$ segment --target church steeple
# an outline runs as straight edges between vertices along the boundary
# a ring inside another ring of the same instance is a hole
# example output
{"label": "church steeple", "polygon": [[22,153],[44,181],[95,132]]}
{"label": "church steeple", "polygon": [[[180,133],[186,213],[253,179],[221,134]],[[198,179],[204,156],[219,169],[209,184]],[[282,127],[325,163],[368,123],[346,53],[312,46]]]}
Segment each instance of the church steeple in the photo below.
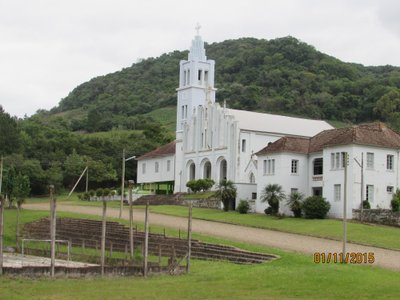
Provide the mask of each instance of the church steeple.
{"label": "church steeple", "polygon": [[177,139],[180,138],[185,123],[192,118],[193,112],[200,106],[204,106],[215,101],[214,75],[215,61],[207,59],[203,41],[199,33],[200,25],[196,25],[196,29],[197,33],[192,41],[192,44],[188,56],[188,60],[184,60],[180,61],[180,71],[179,86],[177,89],[177,122],[176,127]]}
{"label": "church steeple", "polygon": [[199,35],[199,31],[201,27],[198,23],[195,28],[197,32],[197,33],[192,43],[190,51],[188,55],[188,60],[191,61],[206,61],[207,59],[205,52],[204,43],[202,40],[201,36]]}

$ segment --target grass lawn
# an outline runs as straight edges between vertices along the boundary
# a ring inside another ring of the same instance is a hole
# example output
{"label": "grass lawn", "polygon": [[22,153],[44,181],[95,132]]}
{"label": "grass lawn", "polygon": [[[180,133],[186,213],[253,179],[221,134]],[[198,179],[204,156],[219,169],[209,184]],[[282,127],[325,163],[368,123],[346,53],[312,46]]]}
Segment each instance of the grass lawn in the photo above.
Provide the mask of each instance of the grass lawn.
{"label": "grass lawn", "polygon": [[[301,219],[289,217],[281,219],[263,214],[240,214],[234,211],[226,212],[220,210],[200,208],[193,208],[193,218],[229,223],[247,226],[301,234],[340,240],[342,237],[342,222],[339,220],[331,219],[317,220]],[[399,250],[400,248],[400,228],[376,225],[369,225],[352,222],[349,222],[347,226],[348,230],[348,240],[352,242]],[[178,216],[186,217],[188,213],[188,208],[181,206],[169,206],[149,206],[152,212]]]}
{"label": "grass lawn", "polygon": [[[165,275],[151,277],[147,279],[136,277],[118,278],[114,277],[106,278],[54,279],[38,278],[30,279],[22,278],[0,277],[0,299],[7,299],[274,299],[278,298],[315,299],[377,299],[381,298],[390,299],[398,299],[398,283],[400,279],[400,273],[373,267],[336,264],[314,264],[311,256],[285,252],[275,249],[253,246],[202,236],[195,234],[194,237],[210,242],[227,244],[255,251],[278,254],[281,258],[275,261],[256,265],[236,265],[231,263],[221,262],[192,261],[191,275],[171,276]],[[15,226],[15,210],[6,210],[5,217],[5,245],[15,242],[13,235]],[[23,210],[22,215],[22,221],[27,222],[49,214],[45,212]],[[77,217],[77,214],[65,213],[59,213],[59,216]],[[89,216],[93,219],[98,219],[98,217]]]}
{"label": "grass lawn", "polygon": [[[281,219],[263,214],[240,214],[234,211],[226,212],[221,210],[201,208],[193,208],[193,218],[240,225],[274,230],[332,239],[341,240],[342,236],[342,221],[333,219],[316,220],[302,219],[288,217]],[[400,250],[400,228],[386,226],[362,224],[354,222],[348,222],[348,232],[347,236],[349,241],[356,243],[391,249]],[[187,207],[179,206],[166,205],[164,206],[150,206],[150,212],[178,216],[187,217],[188,213]],[[89,206],[102,206],[101,201],[80,201],[75,193],[69,199],[64,195],[57,196],[58,201],[67,204]],[[32,198],[27,200],[28,203],[49,202],[48,198]],[[108,207],[120,208],[120,201],[112,201],[108,203]],[[134,208],[144,208],[144,206],[134,206]]]}

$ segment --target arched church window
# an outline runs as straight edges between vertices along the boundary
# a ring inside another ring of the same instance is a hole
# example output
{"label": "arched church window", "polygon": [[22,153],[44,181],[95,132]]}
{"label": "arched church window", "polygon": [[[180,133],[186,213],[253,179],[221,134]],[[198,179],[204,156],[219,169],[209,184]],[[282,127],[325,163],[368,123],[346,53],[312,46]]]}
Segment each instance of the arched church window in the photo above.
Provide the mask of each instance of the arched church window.
{"label": "arched church window", "polygon": [[207,179],[211,179],[211,164],[208,160],[204,165],[203,176],[204,179],[209,178]]}
{"label": "arched church window", "polygon": [[249,178],[250,183],[255,184],[255,177],[253,173],[251,171]]}
{"label": "arched church window", "polygon": [[227,163],[225,159],[223,159],[220,163],[220,176],[219,180],[226,180],[227,178]]}

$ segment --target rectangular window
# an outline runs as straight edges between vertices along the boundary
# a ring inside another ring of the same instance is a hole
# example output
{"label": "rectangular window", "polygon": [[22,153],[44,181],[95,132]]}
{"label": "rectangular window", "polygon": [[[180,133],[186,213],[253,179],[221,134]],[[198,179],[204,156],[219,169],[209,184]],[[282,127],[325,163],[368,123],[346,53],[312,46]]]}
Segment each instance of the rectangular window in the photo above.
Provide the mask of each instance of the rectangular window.
{"label": "rectangular window", "polygon": [[246,152],[246,140],[244,139],[242,139],[241,147],[241,151],[244,152]]}
{"label": "rectangular window", "polygon": [[334,187],[334,201],[337,202],[341,201],[341,185],[339,184],[335,184]]}
{"label": "rectangular window", "polygon": [[145,174],[146,172],[146,163],[142,163],[142,174]]}
{"label": "rectangular window", "polygon": [[298,192],[298,188],[291,188],[291,194],[296,193]]}
{"label": "rectangular window", "polygon": [[298,174],[298,160],[292,160],[291,163],[291,173],[294,174]]}
{"label": "rectangular window", "polygon": [[335,153],[331,153],[331,169],[334,169],[335,167]]}
{"label": "rectangular window", "polygon": [[201,76],[202,70],[198,70],[198,81],[201,81]]}
{"label": "rectangular window", "polygon": [[394,187],[392,186],[387,186],[387,193],[393,193]]}
{"label": "rectangular window", "polygon": [[394,156],[392,155],[387,155],[387,170],[391,170],[391,171],[393,170],[394,160]]}
{"label": "rectangular window", "polygon": [[366,200],[370,202],[373,202],[374,198],[374,186],[372,185],[367,185],[366,188]]}
{"label": "rectangular window", "polygon": [[253,200],[257,199],[257,193],[253,192],[252,194],[252,198]]}
{"label": "rectangular window", "polygon": [[367,152],[367,166],[366,164],[367,169],[373,169],[374,167],[374,153]]}
{"label": "rectangular window", "polygon": [[335,154],[335,168],[338,169],[340,168],[340,153],[338,152],[336,153]]}
{"label": "rectangular window", "polygon": [[205,71],[204,76],[204,80],[207,84],[208,80],[208,71]]}
{"label": "rectangular window", "polygon": [[187,85],[190,85],[190,70],[188,70],[187,73]]}
{"label": "rectangular window", "polygon": [[323,173],[323,158],[316,158],[315,160],[314,158],[313,167],[313,174],[316,175],[322,175]]}
{"label": "rectangular window", "polygon": [[346,152],[341,152],[341,167],[344,168],[345,168],[346,163],[349,163],[347,162],[346,161]]}
{"label": "rectangular window", "polygon": [[185,109],[185,107],[186,106],[182,105],[181,110],[181,118],[184,119],[185,117],[185,111],[184,113]]}
{"label": "rectangular window", "polygon": [[167,172],[169,172],[171,167],[171,161],[169,160],[167,160]]}
{"label": "rectangular window", "polygon": [[263,161],[263,167],[264,175],[270,175],[274,174],[275,170],[275,159],[268,159]]}
{"label": "rectangular window", "polygon": [[157,162],[155,162],[155,173],[158,173],[159,171],[159,163]]}

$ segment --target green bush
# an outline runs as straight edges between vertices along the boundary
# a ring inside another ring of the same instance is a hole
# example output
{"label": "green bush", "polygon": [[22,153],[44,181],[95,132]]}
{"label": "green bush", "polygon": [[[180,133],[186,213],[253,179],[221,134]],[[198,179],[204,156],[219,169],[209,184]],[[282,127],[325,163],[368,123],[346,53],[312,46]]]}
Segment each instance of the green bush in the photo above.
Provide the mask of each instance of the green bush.
{"label": "green bush", "polygon": [[249,201],[244,200],[240,200],[239,204],[238,205],[237,210],[238,210],[240,214],[247,214],[250,208],[250,206],[248,202]]}
{"label": "green bush", "polygon": [[86,192],[82,194],[81,200],[88,201],[90,200],[90,194],[87,192]]}
{"label": "green bush", "polygon": [[198,193],[196,192],[200,191],[200,188],[197,180],[191,180],[187,182],[186,185],[193,193]]}
{"label": "green bush", "polygon": [[96,196],[98,197],[102,197],[104,193],[103,189],[102,188],[98,188],[96,191]]}
{"label": "green bush", "polygon": [[302,207],[305,217],[309,219],[324,219],[326,216],[330,208],[330,203],[326,201],[323,197],[317,196],[312,196],[307,198],[306,198],[303,203]]}
{"label": "green bush", "polygon": [[96,194],[94,190],[90,190],[89,193],[89,195],[92,197],[96,195],[94,194]]}
{"label": "green bush", "polygon": [[109,196],[111,192],[110,189],[106,188],[103,190],[103,195],[105,196]]}
{"label": "green bush", "polygon": [[368,200],[364,200],[363,203],[363,209],[370,209],[371,208],[370,204]]}
{"label": "green bush", "polygon": [[298,192],[295,192],[291,193],[287,202],[287,204],[293,213],[295,218],[300,218],[302,214],[302,204],[304,197],[304,195]]}
{"label": "green bush", "polygon": [[206,178],[206,179],[191,180],[186,183],[186,185],[192,192],[196,193],[200,191],[208,191],[214,184],[215,183],[214,180]]}
{"label": "green bush", "polygon": [[393,196],[391,202],[391,207],[393,212],[397,212],[400,211],[400,190],[398,189],[397,189],[395,194]]}

